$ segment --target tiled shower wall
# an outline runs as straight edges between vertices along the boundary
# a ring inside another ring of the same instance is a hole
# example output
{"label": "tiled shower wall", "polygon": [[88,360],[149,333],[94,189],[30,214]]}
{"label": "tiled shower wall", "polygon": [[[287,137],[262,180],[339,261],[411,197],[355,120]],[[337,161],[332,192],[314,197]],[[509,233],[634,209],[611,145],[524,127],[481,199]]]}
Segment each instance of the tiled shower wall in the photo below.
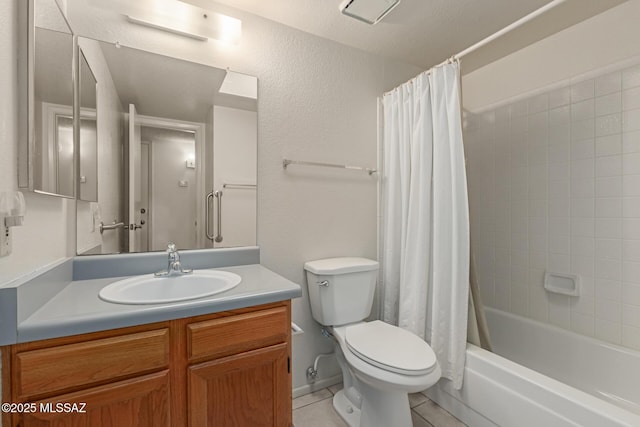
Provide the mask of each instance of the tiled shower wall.
{"label": "tiled shower wall", "polygon": [[[476,114],[465,113],[465,139],[471,215],[472,242],[483,300],[486,305],[545,322],[582,334],[640,350],[640,64],[582,80]],[[550,293],[543,288],[544,271],[579,275],[581,283],[580,295],[576,297]]]}

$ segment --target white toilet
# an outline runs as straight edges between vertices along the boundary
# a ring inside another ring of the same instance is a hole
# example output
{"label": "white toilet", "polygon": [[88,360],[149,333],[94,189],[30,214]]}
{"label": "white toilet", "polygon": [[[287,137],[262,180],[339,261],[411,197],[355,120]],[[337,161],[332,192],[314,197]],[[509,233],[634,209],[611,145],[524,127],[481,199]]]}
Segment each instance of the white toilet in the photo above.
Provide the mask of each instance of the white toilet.
{"label": "white toilet", "polygon": [[434,353],[427,343],[412,333],[380,321],[364,322],[371,312],[378,268],[378,262],[363,258],[344,257],[313,261],[305,263],[312,314],[315,320],[322,324],[336,341],[335,352],[343,374],[344,388],[334,396],[333,403],[335,409],[350,427],[412,427],[408,393],[425,390],[435,384],[441,377],[441,371]]}

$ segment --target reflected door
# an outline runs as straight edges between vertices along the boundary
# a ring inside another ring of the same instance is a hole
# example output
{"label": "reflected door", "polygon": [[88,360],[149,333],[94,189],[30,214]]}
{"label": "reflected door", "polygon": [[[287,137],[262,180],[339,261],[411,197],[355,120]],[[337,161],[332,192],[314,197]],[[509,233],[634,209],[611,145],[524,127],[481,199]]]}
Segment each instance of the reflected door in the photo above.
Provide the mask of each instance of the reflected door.
{"label": "reflected door", "polygon": [[[150,184],[151,168],[151,144],[142,137],[141,148],[141,192],[140,196],[141,200],[140,204],[141,208],[138,210],[140,222],[143,226],[139,230],[139,234],[135,237],[141,241],[137,244],[143,252],[149,251],[151,246],[153,224],[151,220],[151,214],[149,213],[151,188]],[[160,249],[166,249],[164,247]]]}
{"label": "reflected door", "polygon": [[129,103],[129,206],[128,210],[129,220],[129,252],[139,252],[143,251],[142,244],[142,240],[139,229],[142,227],[140,215],[141,201],[141,127],[137,120],[137,114],[135,105]]}

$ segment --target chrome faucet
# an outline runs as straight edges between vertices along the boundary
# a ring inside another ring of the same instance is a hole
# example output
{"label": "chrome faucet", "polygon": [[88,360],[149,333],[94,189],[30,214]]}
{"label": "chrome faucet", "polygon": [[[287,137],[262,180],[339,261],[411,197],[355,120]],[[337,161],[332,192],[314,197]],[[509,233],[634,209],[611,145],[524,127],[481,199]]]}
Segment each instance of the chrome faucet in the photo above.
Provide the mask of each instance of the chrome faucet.
{"label": "chrome faucet", "polygon": [[168,255],[168,261],[167,270],[154,273],[154,276],[159,277],[166,277],[176,275],[188,274],[194,271],[191,269],[184,269],[180,261],[180,256],[173,242],[169,242],[166,251]]}

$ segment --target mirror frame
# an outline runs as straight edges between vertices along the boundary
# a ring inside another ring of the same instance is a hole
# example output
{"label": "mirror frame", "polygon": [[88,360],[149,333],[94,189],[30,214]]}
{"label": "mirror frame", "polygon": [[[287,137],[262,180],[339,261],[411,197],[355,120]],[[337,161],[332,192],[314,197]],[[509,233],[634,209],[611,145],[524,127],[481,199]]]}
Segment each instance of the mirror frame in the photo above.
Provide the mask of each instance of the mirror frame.
{"label": "mirror frame", "polygon": [[77,68],[78,58],[77,39],[65,15],[61,9],[57,1],[53,1],[68,29],[72,40],[72,60],[70,77],[72,86],[72,110],[74,127],[73,134],[74,157],[72,174],[73,178],[73,194],[69,195],[54,193],[36,189],[34,183],[35,131],[35,66],[35,8],[35,0],[18,1],[18,23],[26,23],[26,29],[18,34],[18,112],[19,130],[17,187],[21,190],[69,199],[75,199],[78,193],[78,176],[77,172],[78,164],[76,153],[78,146],[78,126],[75,121],[77,110]]}

